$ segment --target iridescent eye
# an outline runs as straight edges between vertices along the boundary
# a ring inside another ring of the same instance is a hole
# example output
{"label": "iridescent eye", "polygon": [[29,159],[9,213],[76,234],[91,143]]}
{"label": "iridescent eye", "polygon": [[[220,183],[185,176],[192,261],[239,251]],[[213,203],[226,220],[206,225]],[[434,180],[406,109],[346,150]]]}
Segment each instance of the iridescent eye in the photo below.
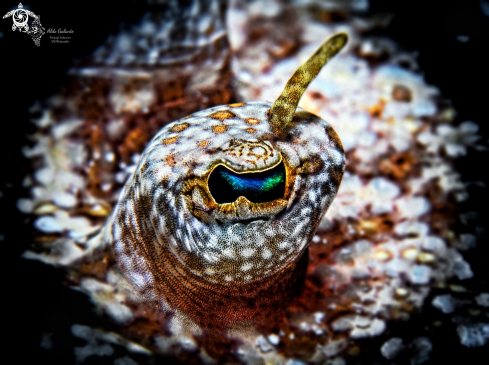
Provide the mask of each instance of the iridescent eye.
{"label": "iridescent eye", "polygon": [[233,203],[238,197],[243,196],[253,203],[258,203],[269,202],[284,197],[285,189],[286,173],[283,161],[276,166],[266,171],[249,173],[238,173],[234,172],[222,165],[217,166],[209,177],[208,184],[211,195],[218,204]]}

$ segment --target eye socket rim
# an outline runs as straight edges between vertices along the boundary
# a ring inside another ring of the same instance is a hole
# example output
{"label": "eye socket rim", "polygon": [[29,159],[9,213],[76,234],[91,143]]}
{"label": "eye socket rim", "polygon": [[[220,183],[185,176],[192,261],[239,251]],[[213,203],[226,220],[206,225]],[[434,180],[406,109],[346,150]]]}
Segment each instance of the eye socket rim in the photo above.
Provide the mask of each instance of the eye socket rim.
{"label": "eye socket rim", "polygon": [[215,160],[208,168],[206,172],[199,176],[194,176],[184,181],[182,192],[185,203],[189,211],[196,219],[207,224],[214,224],[218,220],[224,223],[235,223],[242,222],[244,215],[249,217],[245,219],[267,219],[289,209],[292,203],[297,198],[297,180],[299,177],[299,173],[294,165],[291,165],[287,156],[284,157],[283,152],[279,151],[279,160],[273,165],[255,172],[262,172],[274,168],[283,161],[286,173],[285,182],[285,192],[282,198],[263,203],[254,203],[250,201],[245,197],[240,197],[232,203],[228,203],[220,204],[215,201],[208,188],[208,180],[210,175],[218,165],[224,165],[229,169],[237,173],[232,166],[230,166],[223,160]]}

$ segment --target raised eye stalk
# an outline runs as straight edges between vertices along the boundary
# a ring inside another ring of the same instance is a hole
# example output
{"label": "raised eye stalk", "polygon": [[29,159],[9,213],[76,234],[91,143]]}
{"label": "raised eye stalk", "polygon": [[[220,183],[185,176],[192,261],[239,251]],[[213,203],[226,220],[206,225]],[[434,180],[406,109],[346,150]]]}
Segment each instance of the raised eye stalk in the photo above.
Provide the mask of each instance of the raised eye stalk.
{"label": "raised eye stalk", "polygon": [[276,133],[282,133],[287,130],[287,126],[292,120],[299,102],[304,92],[313,79],[317,76],[323,66],[341,50],[347,42],[348,38],[347,34],[343,33],[339,33],[328,39],[305,63],[301,65],[288,81],[282,93],[274,103],[270,111],[270,122]]}

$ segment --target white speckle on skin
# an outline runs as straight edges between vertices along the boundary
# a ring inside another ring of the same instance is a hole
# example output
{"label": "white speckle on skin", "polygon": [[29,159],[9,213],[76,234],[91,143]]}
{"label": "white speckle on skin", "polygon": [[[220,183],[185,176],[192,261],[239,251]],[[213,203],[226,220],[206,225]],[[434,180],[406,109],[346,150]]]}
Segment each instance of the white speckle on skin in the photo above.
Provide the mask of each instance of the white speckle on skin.
{"label": "white speckle on skin", "polygon": [[256,251],[255,249],[251,248],[246,248],[241,251],[241,255],[245,258],[248,258],[254,255]]}
{"label": "white speckle on skin", "polygon": [[311,190],[312,191],[309,191],[308,197],[310,201],[315,202],[316,200],[316,196],[315,192]]}
{"label": "white speckle on skin", "polygon": [[222,249],[222,254],[226,257],[228,258],[235,259],[236,257],[234,249],[233,249],[230,247],[223,250]]}
{"label": "white speckle on skin", "polygon": [[245,264],[241,266],[240,271],[241,271],[245,272],[250,270],[253,266],[251,263],[245,263]]}
{"label": "white speckle on skin", "polygon": [[284,250],[288,248],[289,246],[290,248],[290,244],[288,240],[285,240],[281,242],[278,246],[278,247],[280,250]]}
{"label": "white speckle on skin", "polygon": [[272,256],[272,252],[268,249],[264,249],[262,252],[262,258],[266,260],[270,259]]}

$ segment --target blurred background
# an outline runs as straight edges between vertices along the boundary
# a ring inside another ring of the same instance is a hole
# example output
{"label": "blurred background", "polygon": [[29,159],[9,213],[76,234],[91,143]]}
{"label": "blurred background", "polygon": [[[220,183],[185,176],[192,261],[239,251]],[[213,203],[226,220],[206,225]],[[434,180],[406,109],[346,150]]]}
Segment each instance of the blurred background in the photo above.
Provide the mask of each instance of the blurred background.
{"label": "blurred background", "polygon": [[[4,354],[15,357],[17,363],[42,362],[65,364],[75,363],[72,351],[78,340],[71,335],[70,326],[74,323],[108,326],[91,309],[91,304],[85,296],[62,285],[59,272],[39,262],[27,261],[19,257],[30,245],[32,238],[24,215],[15,208],[17,199],[28,194],[21,183],[30,166],[21,153],[21,147],[28,143],[27,135],[33,133],[35,128],[29,121],[29,109],[36,100],[41,100],[59,91],[67,72],[75,60],[89,55],[123,24],[136,23],[148,9],[143,2],[127,0],[113,1],[30,1],[23,6],[41,16],[41,22],[45,29],[54,28],[73,29],[70,44],[57,44],[49,42],[49,33],[43,36],[40,47],[35,47],[29,36],[11,30],[11,19],[3,19],[0,23],[1,103],[3,130],[0,134],[0,160],[1,168],[0,203],[3,213],[0,235],[2,250],[2,314],[8,324],[4,333],[9,342],[3,342]],[[368,14],[389,13],[393,15],[389,25],[378,32],[391,38],[408,50],[419,52],[418,62],[428,84],[436,85],[444,97],[452,101],[459,121],[471,120],[478,124],[485,141],[489,138],[488,110],[489,82],[489,0],[439,1],[414,0],[408,1],[379,1],[369,0]],[[487,362],[487,347],[471,349],[461,346],[456,333],[436,333],[433,354],[426,364],[451,363],[483,364]],[[488,247],[480,244],[477,248],[463,254],[476,274],[468,286],[488,292],[487,269]],[[458,160],[459,170],[467,181],[486,180],[487,155],[485,151],[475,161],[469,156]],[[478,225],[488,228],[488,190],[478,186],[469,188],[471,210],[478,212]],[[369,358],[357,359],[358,363],[387,363],[378,352],[380,345],[374,338],[368,345],[375,349]],[[41,347],[41,342],[47,340],[44,333],[53,333],[60,345],[53,352]],[[432,315],[430,307],[412,320],[423,324],[423,318]],[[18,4],[3,2],[0,11],[3,15]],[[99,358],[92,358],[85,363],[107,363]],[[395,331],[407,331],[406,323],[400,323]]]}

